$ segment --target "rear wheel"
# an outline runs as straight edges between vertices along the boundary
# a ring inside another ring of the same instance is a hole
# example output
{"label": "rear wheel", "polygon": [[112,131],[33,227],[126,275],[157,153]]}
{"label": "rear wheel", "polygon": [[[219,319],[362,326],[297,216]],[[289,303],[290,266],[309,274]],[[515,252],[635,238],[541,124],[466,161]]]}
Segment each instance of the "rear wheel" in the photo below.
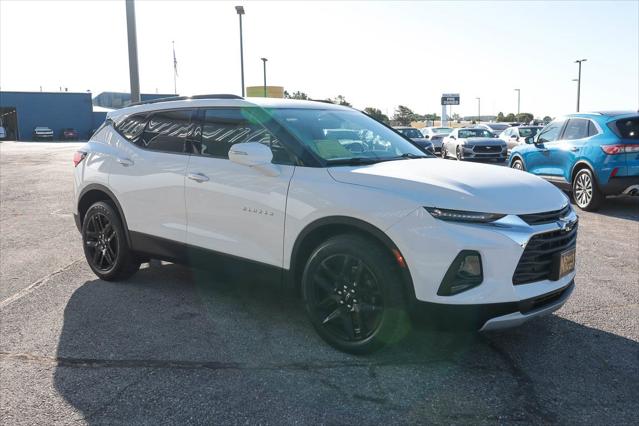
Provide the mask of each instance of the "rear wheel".
{"label": "rear wheel", "polygon": [[460,146],[457,146],[456,151],[456,158],[458,161],[462,161],[462,155]]}
{"label": "rear wheel", "polygon": [[572,192],[575,203],[582,209],[588,211],[595,211],[600,207],[602,202],[605,197],[598,187],[596,182],[590,169],[585,168],[578,171],[573,178],[572,187]]}
{"label": "rear wheel", "polygon": [[87,211],[83,220],[82,233],[83,244],[85,256],[89,265],[95,274],[101,279],[109,281],[127,279],[139,269],[140,262],[131,251],[128,245],[124,228],[115,208],[108,202],[100,201],[92,205]]}
{"label": "rear wheel", "polygon": [[397,267],[384,249],[375,243],[356,235],[342,235],[331,238],[319,246],[311,255],[304,270],[302,285],[302,293],[306,311],[312,324],[318,333],[327,343],[340,350],[351,353],[360,354],[370,353],[388,344],[397,342],[406,334],[409,325],[400,281],[398,278]]}

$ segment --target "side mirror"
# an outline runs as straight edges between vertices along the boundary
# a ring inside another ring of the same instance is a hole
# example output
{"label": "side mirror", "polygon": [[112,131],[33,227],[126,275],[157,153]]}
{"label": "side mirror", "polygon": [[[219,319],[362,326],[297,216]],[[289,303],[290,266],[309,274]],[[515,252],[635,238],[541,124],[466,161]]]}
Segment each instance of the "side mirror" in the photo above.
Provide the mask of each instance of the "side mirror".
{"label": "side mirror", "polygon": [[510,136],[510,139],[518,139],[518,136],[514,134]]}
{"label": "side mirror", "polygon": [[280,173],[278,168],[271,163],[273,156],[272,151],[266,145],[256,142],[247,142],[233,145],[228,152],[229,160],[235,163],[254,168],[269,176],[278,176]]}
{"label": "side mirror", "polygon": [[530,136],[525,138],[525,143],[528,144],[533,144],[534,142],[534,136]]}

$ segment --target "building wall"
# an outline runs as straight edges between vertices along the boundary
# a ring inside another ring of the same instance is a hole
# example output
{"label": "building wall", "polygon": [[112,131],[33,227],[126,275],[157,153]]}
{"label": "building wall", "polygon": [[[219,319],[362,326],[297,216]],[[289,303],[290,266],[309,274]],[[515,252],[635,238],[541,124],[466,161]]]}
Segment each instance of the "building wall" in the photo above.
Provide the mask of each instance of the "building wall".
{"label": "building wall", "polygon": [[0,107],[11,108],[16,108],[17,136],[18,140],[32,140],[32,133],[35,126],[47,126],[53,130],[55,139],[59,138],[63,128],[73,128],[79,131],[80,139],[87,139],[93,127],[93,119],[91,93],[51,92],[0,92]]}
{"label": "building wall", "polygon": [[[102,92],[93,99],[93,104],[97,106],[108,108],[122,108],[129,105],[131,102],[131,97],[130,93],[120,92]],[[144,93],[140,95],[142,101],[178,96],[174,94],[146,94]]]}

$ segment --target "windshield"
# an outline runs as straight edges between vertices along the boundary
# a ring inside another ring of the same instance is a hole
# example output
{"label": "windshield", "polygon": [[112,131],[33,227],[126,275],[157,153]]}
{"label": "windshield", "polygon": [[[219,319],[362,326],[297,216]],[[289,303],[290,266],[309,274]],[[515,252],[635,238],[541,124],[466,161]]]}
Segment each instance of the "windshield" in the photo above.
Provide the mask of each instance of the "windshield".
{"label": "windshield", "polygon": [[490,138],[495,137],[492,133],[487,130],[478,128],[474,128],[470,129],[462,129],[458,131],[459,138],[485,137]]}
{"label": "windshield", "polygon": [[451,133],[453,129],[451,128],[446,127],[442,127],[440,128],[435,128],[433,129],[435,133],[447,135]]}
{"label": "windshield", "polygon": [[528,137],[536,135],[541,129],[541,127],[520,127],[519,129],[519,133],[521,137]]}
{"label": "windshield", "polygon": [[329,164],[364,163],[425,156],[418,148],[382,124],[357,111],[312,109],[278,109],[270,110],[271,115],[283,126],[303,143]]}
{"label": "windshield", "polygon": [[495,124],[491,123],[486,125],[487,126],[491,129],[496,132],[500,132],[512,126],[508,125],[509,124]]}
{"label": "windshield", "polygon": [[395,129],[397,130],[404,135],[410,138],[423,138],[423,136],[419,130],[412,128],[401,128],[399,129]]}

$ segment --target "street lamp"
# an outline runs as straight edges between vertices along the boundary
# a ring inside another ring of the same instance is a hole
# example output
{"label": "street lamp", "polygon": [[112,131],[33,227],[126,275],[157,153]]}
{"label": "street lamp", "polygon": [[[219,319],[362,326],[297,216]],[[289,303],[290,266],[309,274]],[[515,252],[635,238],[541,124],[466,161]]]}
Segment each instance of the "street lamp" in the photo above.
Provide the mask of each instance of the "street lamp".
{"label": "street lamp", "polygon": [[588,60],[586,59],[579,59],[581,60],[576,60],[575,63],[578,63],[578,73],[577,86],[578,84],[577,91],[577,112],[579,112],[580,108],[580,94],[581,78],[581,74],[582,62],[584,62]]}
{"label": "street lamp", "polygon": [[481,121],[481,101],[480,97],[476,97],[476,98],[478,101],[478,119],[477,123],[478,125]]}
{"label": "street lamp", "polygon": [[[520,114],[520,89],[513,89],[518,93],[517,98],[517,116],[521,115]],[[518,118],[517,118],[518,120],[520,119]]]}
{"label": "street lamp", "polygon": [[267,97],[267,93],[266,76],[266,63],[268,59],[263,57],[263,58],[260,59],[263,61],[263,65],[264,87],[264,97]]}
{"label": "street lamp", "polygon": [[242,19],[242,15],[245,14],[243,6],[235,6],[236,11],[239,17],[240,39],[240,48],[241,70],[241,96],[244,97],[245,95],[244,72],[243,57],[243,42]]}
{"label": "street lamp", "polygon": [[130,97],[131,103],[140,102],[140,90],[138,65],[137,44],[135,9],[134,0],[126,0],[126,15],[127,27],[128,45],[129,67],[131,93]]}

